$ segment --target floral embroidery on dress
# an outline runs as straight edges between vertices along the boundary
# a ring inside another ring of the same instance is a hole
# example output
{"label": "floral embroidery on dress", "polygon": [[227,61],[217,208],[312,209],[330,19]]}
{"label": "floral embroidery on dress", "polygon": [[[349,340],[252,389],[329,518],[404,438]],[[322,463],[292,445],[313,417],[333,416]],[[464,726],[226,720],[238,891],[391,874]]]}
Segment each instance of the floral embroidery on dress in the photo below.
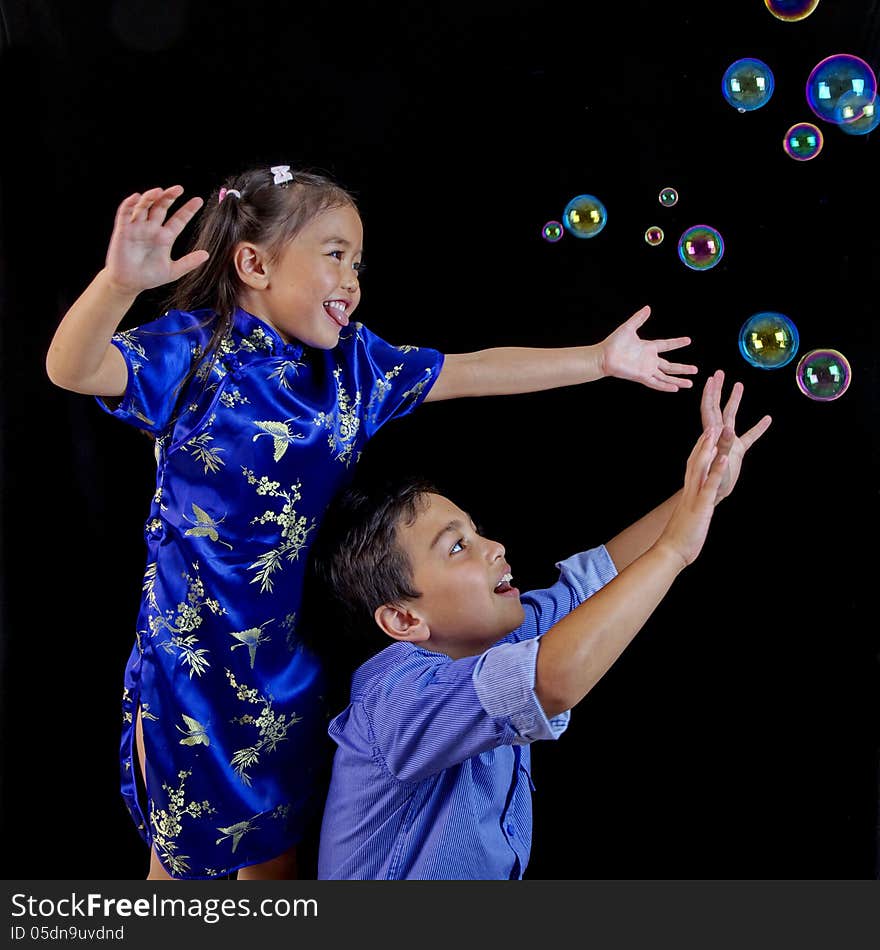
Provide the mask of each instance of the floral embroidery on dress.
{"label": "floral embroidery on dress", "polygon": [[217,416],[212,413],[205,427],[205,431],[187,441],[180,449],[185,452],[191,450],[193,457],[204,464],[205,474],[217,472],[221,466],[226,464],[220,457],[220,453],[227,451],[223,447],[209,448],[208,443],[213,441],[213,437],[207,430],[211,428]]}
{"label": "floral embroidery on dress", "polygon": [[216,812],[208,800],[185,803],[185,788],[186,780],[192,773],[191,769],[178,771],[179,784],[175,789],[164,783],[160,787],[168,793],[168,809],[157,809],[154,801],[150,801],[149,818],[153,833],[153,844],[160,859],[172,874],[185,874],[189,869],[189,855],[176,854],[178,847],[175,840],[183,829],[183,818],[188,817],[197,819],[204,815]]}
{"label": "floral embroidery on dress", "polygon": [[257,494],[281,499],[285,502],[280,511],[267,510],[250,521],[252,525],[258,524],[275,523],[281,528],[281,541],[277,546],[261,554],[247,569],[258,571],[250,583],[260,583],[261,592],[272,591],[274,584],[272,574],[282,568],[284,559],[291,561],[296,560],[305,546],[308,535],[316,526],[316,519],[298,515],[294,506],[301,500],[300,482],[291,485],[289,491],[280,490],[280,482],[271,481],[265,476],[257,477],[253,471],[243,466],[242,470],[249,484],[255,485]]}
{"label": "floral embroidery on dress", "polygon": [[159,630],[167,630],[172,634],[170,639],[161,641],[158,645],[171,655],[177,652],[179,660],[183,665],[188,666],[190,679],[195,674],[201,676],[210,665],[207,656],[209,649],[196,646],[200,642],[193,632],[201,626],[202,622],[201,610],[206,607],[215,615],[224,615],[226,610],[218,601],[205,596],[204,586],[199,575],[198,562],[192,564],[195,576],[186,573],[182,575],[187,583],[187,602],[178,604],[176,610],[168,609],[164,615],[151,616],[149,620],[151,635],[155,637]]}
{"label": "floral embroidery on dress", "polygon": [[353,402],[341,382],[342,369],[337,367],[333,374],[336,382],[337,396],[335,410],[330,413],[320,412],[313,420],[314,424],[329,430],[328,443],[331,451],[335,452],[335,459],[348,465],[351,460],[354,444],[360,425],[360,420],[357,411],[361,403],[361,392],[356,392]]}
{"label": "floral embroidery on dress", "polygon": [[375,422],[382,403],[392,388],[392,382],[394,378],[398,376],[403,369],[403,364],[398,364],[386,372],[382,378],[377,378],[374,384],[370,399],[365,409],[365,414],[370,421]]}
{"label": "floral embroidery on dress", "polygon": [[251,688],[244,684],[239,684],[231,670],[225,669],[226,675],[239,700],[251,704],[262,705],[262,709],[256,717],[249,713],[233,718],[231,722],[241,725],[251,725],[259,731],[259,738],[254,744],[237,750],[229,763],[245,785],[251,787],[251,777],[245,770],[259,763],[261,753],[272,753],[279,743],[286,739],[289,728],[303,719],[292,711],[289,715],[282,713],[277,716],[272,708],[272,700],[263,695],[255,688]]}

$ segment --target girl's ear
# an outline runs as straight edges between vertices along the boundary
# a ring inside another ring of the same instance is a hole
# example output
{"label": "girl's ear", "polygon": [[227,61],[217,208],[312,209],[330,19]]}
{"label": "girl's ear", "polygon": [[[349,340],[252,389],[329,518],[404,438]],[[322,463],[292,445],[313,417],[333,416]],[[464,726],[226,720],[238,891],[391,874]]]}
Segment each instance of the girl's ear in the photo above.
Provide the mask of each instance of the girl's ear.
{"label": "girl's ear", "polygon": [[384,604],[375,610],[374,617],[380,628],[393,639],[410,642],[424,642],[430,638],[430,631],[425,619],[407,607],[393,604]]}
{"label": "girl's ear", "polygon": [[269,277],[266,255],[264,251],[256,245],[247,243],[240,243],[234,251],[233,260],[238,276],[245,285],[254,289],[263,289],[267,286]]}

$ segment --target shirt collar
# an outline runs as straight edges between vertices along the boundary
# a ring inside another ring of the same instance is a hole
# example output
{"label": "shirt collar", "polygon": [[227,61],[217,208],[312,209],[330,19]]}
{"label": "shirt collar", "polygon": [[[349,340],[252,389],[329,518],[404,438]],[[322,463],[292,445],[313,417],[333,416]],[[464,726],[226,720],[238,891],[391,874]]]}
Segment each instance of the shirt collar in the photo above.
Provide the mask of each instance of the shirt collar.
{"label": "shirt collar", "polygon": [[304,347],[300,342],[295,340],[287,343],[275,329],[264,321],[240,307],[236,307],[233,316],[233,325],[235,334],[239,336],[258,352],[268,355],[284,356],[290,359],[299,360],[302,356]]}

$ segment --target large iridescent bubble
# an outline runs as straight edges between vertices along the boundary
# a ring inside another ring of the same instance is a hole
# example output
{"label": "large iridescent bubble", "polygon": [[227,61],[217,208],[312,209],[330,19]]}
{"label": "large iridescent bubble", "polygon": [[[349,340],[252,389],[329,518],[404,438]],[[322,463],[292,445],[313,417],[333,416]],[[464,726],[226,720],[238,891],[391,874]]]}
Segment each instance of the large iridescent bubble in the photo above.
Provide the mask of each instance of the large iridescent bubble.
{"label": "large iridescent bubble", "polygon": [[775,85],[774,76],[769,66],[761,60],[753,58],[744,58],[736,61],[727,68],[722,79],[722,94],[728,103],[742,113],[755,110],[765,105],[772,96]]}
{"label": "large iridescent bubble", "polygon": [[797,365],[796,380],[799,390],[809,398],[815,401],[831,401],[843,395],[851,384],[852,372],[848,360],[836,349],[814,349],[803,356]]}
{"label": "large iridescent bubble", "polygon": [[872,103],[877,96],[877,79],[871,67],[862,58],[849,54],[836,54],[826,58],[817,64],[810,73],[806,86],[807,103],[816,116],[825,121],[836,124],[840,123],[837,112],[841,99],[851,93],[863,98],[865,102]]}
{"label": "large iridescent bubble", "polygon": [[566,205],[562,218],[562,223],[567,231],[578,238],[592,238],[601,232],[607,222],[607,211],[603,203],[593,195],[582,194],[575,197]]}
{"label": "large iridescent bubble", "polygon": [[783,148],[790,157],[797,161],[807,161],[817,156],[823,148],[824,140],[823,133],[814,123],[802,122],[794,125],[787,131],[783,139]]}
{"label": "large iridescent bubble", "polygon": [[880,102],[877,98],[871,99],[864,95],[853,92],[847,92],[841,96],[834,112],[839,128],[846,133],[852,135],[861,135],[869,133],[880,125]]}
{"label": "large iridescent bubble", "polygon": [[796,22],[804,19],[812,13],[818,5],[819,0],[765,0],[765,5],[770,13],[779,20],[787,22]]}
{"label": "large iridescent bubble", "polygon": [[772,311],[762,311],[754,314],[745,321],[740,330],[738,342],[741,355],[752,366],[762,369],[775,369],[786,365],[795,357],[799,344],[799,335],[796,327],[789,317],[781,313]]}
{"label": "large iridescent bubble", "polygon": [[721,234],[714,228],[707,225],[696,225],[687,229],[681,236],[678,243],[678,253],[681,260],[690,270],[705,271],[715,266],[720,260],[724,252],[724,244]]}

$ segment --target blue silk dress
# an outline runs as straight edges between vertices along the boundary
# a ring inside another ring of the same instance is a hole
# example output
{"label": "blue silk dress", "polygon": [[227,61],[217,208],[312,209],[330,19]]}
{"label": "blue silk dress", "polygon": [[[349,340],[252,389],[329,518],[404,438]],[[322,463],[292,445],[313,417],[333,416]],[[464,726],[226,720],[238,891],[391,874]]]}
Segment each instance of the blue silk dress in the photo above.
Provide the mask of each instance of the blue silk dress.
{"label": "blue silk dress", "polygon": [[[140,833],[174,877],[210,879],[277,856],[299,840],[320,802],[328,719],[337,711],[324,708],[321,666],[298,641],[297,620],[308,547],[330,498],[350,479],[364,444],[386,421],[409,413],[422,401],[440,373],[444,357],[437,350],[392,346],[355,322],[342,331],[337,347],[327,352],[285,342],[270,326],[239,308],[213,368],[194,377],[180,396],[174,391],[210,338],[210,311],[170,312],[157,321],[113,337],[129,368],[128,388],[119,403],[98,402],[108,413],[156,436],[157,480],[145,531],[148,554],[135,642],[125,673],[121,754],[122,795]],[[147,767],[145,800],[138,794],[134,723],[141,709]]]}

